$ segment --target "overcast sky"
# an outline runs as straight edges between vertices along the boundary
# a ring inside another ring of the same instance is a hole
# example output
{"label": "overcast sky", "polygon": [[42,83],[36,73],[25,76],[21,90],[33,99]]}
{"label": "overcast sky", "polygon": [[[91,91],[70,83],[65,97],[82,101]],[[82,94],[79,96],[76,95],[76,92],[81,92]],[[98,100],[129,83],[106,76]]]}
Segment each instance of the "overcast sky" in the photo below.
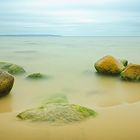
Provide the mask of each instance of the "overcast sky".
{"label": "overcast sky", "polygon": [[54,34],[70,36],[140,36],[140,0],[0,0],[0,34]]}

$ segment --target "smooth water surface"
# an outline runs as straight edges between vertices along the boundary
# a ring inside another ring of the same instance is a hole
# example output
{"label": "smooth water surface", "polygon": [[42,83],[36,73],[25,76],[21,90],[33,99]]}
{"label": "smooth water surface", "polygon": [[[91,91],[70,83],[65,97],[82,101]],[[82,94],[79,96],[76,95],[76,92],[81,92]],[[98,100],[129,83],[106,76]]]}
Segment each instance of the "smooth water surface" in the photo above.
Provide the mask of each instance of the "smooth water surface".
{"label": "smooth water surface", "polygon": [[[41,37],[43,36],[30,37],[23,36],[21,37],[0,37],[0,61],[6,61],[18,64],[24,67],[28,74],[35,72],[41,72],[50,76],[51,78],[47,80],[32,81],[25,78],[27,74],[20,76],[16,76],[14,86],[9,96],[0,99],[0,140],[75,140],[140,140],[140,135],[139,131],[140,129],[140,83],[125,82],[120,80],[120,77],[111,77],[98,75],[94,68],[94,63],[100,58],[109,54],[121,59],[121,58],[125,58],[131,63],[136,63],[140,64],[140,37]],[[62,126],[49,126],[44,123],[34,123],[19,121],[16,117],[17,113],[38,105],[47,97],[53,94],[58,94],[65,94],[68,98],[70,103],[78,104],[95,110],[98,114],[97,118],[90,119],[84,122]]]}

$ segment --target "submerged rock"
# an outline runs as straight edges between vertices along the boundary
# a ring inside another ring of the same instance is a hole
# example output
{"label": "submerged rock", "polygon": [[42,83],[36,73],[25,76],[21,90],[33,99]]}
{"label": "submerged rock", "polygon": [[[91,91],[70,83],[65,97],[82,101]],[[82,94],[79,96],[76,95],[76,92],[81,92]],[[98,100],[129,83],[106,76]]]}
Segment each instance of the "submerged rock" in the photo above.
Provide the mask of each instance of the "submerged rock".
{"label": "submerged rock", "polygon": [[32,79],[45,79],[49,77],[45,75],[40,73],[34,73],[29,75],[28,74],[27,78]]}
{"label": "submerged rock", "polygon": [[6,70],[10,69],[8,68],[13,64],[6,62],[0,62],[0,69]]}
{"label": "submerged rock", "polygon": [[18,117],[23,120],[41,121],[45,121],[51,124],[61,124],[74,122],[78,122],[90,117],[96,115],[96,112],[92,110],[85,107],[83,107],[79,105],[71,104],[54,103],[50,103],[45,106],[43,106],[36,108],[30,109],[18,114],[17,117]]}
{"label": "submerged rock", "polygon": [[94,66],[96,67],[94,68],[98,71],[97,72],[105,74],[109,74],[113,75],[120,74],[125,68],[124,64],[125,65],[127,65],[127,62],[126,61],[122,61],[122,62],[119,60],[118,60],[112,56],[108,55],[109,56],[106,56],[97,61]]}
{"label": "submerged rock", "polygon": [[47,98],[43,101],[42,105],[53,103],[66,103],[64,104],[68,103],[68,100],[66,96],[62,94],[56,94],[52,95],[52,96]]}
{"label": "submerged rock", "polygon": [[140,65],[136,64],[129,64],[126,68],[121,74],[121,78],[125,80],[139,81],[140,81]]}
{"label": "submerged rock", "polygon": [[[61,98],[62,97],[58,98],[57,96],[56,100],[54,96],[54,99],[53,97],[51,102],[51,97],[44,105],[43,105],[39,107],[31,109],[29,109],[25,111],[18,114],[17,117],[21,119],[22,120],[40,121],[44,121],[48,123],[49,124],[58,125],[67,124],[75,122],[79,122],[84,120],[90,117],[94,117],[96,116],[96,112],[91,109],[78,105],[66,103],[65,100],[64,96],[63,95],[62,100],[60,100]],[[61,102],[59,101],[63,101]]]}
{"label": "submerged rock", "polygon": [[19,74],[25,73],[25,71],[21,66],[14,64],[6,62],[0,62],[0,69],[1,69],[8,72],[9,73],[14,75]]}
{"label": "submerged rock", "polygon": [[25,73],[25,71],[21,66],[14,64],[10,66],[8,70],[9,73],[14,74],[20,74]]}
{"label": "submerged rock", "polygon": [[13,86],[14,82],[14,77],[6,72],[2,71],[0,71],[0,97],[4,96],[8,94],[9,94],[9,93],[11,90]]}

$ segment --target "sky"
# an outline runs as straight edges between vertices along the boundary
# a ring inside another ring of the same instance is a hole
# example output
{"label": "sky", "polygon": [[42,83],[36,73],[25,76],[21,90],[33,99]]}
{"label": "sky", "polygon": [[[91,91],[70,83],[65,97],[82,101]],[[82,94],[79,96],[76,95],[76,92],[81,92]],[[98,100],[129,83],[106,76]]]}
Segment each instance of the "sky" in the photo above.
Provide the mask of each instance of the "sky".
{"label": "sky", "polygon": [[8,35],[19,34],[47,34],[67,36],[140,36],[140,0],[0,0],[0,35],[5,34],[3,35],[10,34]]}

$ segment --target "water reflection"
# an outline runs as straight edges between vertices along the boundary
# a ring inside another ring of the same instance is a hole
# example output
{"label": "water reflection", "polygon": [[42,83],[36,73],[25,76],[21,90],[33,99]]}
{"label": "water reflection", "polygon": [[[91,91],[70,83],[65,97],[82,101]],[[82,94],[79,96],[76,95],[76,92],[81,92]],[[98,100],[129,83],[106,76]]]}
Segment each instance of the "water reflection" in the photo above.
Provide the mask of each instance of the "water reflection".
{"label": "water reflection", "polygon": [[11,112],[12,112],[12,95],[11,94],[13,93],[10,93],[10,94],[4,97],[0,98],[0,113]]}
{"label": "water reflection", "polygon": [[[119,76],[109,76],[98,74],[95,73],[96,77],[96,79],[94,81],[94,85],[98,85],[96,87],[96,91],[95,89],[87,92],[87,94],[86,92],[87,98],[91,98],[95,101],[97,106],[106,107],[114,106],[128,103],[134,103],[140,101],[140,83],[122,81]],[[100,90],[97,89],[99,88]]]}

